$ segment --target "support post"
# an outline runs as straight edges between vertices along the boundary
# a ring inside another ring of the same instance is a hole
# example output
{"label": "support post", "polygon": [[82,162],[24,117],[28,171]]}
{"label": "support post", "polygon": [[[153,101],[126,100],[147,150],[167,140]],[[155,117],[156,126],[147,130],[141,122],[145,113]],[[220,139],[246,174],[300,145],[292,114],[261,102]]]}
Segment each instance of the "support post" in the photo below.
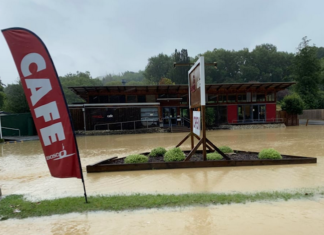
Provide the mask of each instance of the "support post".
{"label": "support post", "polygon": [[84,104],[82,109],[83,113],[84,125],[84,131],[86,131],[86,119],[85,110],[85,106]]}
{"label": "support post", "polygon": [[207,160],[206,155],[206,126],[205,117],[206,117],[205,113],[206,113],[205,111],[206,107],[204,106],[201,107],[202,113],[202,123],[203,135],[202,139],[203,149],[203,160],[205,161]]}
{"label": "support post", "polygon": [[191,140],[191,149],[195,148],[194,147],[194,143],[193,128],[193,120],[192,122],[193,118],[193,110],[194,109],[190,108],[190,126]]}

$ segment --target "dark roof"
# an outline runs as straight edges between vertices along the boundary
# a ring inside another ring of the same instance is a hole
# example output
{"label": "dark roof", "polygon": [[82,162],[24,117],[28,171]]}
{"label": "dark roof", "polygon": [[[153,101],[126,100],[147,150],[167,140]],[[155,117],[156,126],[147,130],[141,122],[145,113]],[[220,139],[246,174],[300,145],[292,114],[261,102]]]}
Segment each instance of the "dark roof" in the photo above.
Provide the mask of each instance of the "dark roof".
{"label": "dark roof", "polygon": [[[111,93],[122,92],[127,94],[127,92],[138,92],[143,91],[149,93],[183,93],[188,92],[188,84],[181,84],[177,85],[151,85],[129,86],[93,86],[79,86],[67,87],[76,94],[85,99],[88,93]],[[254,82],[250,82],[248,83],[234,83],[212,84],[207,84],[206,89],[207,93],[211,92],[228,91],[234,92],[248,90],[255,90],[270,89],[283,90],[296,83],[294,82],[275,82],[271,83],[267,82],[266,83]]]}

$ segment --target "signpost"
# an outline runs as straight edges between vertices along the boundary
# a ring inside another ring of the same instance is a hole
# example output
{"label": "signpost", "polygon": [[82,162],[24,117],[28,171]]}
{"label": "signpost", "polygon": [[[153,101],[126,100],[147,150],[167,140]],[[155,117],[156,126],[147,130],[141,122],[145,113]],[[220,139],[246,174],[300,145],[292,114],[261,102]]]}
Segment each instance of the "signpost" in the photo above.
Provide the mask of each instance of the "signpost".
{"label": "signpost", "polygon": [[[202,144],[203,150],[203,160],[206,161],[207,157],[206,158],[207,153],[206,149],[212,150],[213,149],[223,156],[226,159],[230,159],[222,152],[210,141],[206,137],[206,124],[205,119],[206,109],[205,74],[205,66],[204,57],[200,56],[199,58],[193,65],[188,72],[188,87],[190,115],[190,133],[175,147],[179,147],[183,143],[190,137],[191,139],[191,151],[186,157],[185,161],[189,161],[191,157]],[[197,138],[199,141],[195,147],[194,145],[194,138]],[[202,133],[202,137],[200,137],[201,131]],[[213,64],[215,67],[216,63]]]}

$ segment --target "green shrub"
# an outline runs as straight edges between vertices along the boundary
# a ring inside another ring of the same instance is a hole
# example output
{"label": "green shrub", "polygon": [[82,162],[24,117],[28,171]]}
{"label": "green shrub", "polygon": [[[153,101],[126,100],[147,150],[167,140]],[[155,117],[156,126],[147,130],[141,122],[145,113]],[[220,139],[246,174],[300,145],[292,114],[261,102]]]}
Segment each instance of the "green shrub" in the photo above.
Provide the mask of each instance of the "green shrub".
{"label": "green shrub", "polygon": [[226,146],[222,146],[218,148],[224,153],[233,153],[233,151],[230,147]]}
{"label": "green shrub", "polygon": [[260,152],[259,153],[258,158],[261,159],[282,159],[282,157],[279,152],[271,148],[267,149],[264,149]]}
{"label": "green shrub", "polygon": [[295,93],[293,93],[293,94],[285,96],[282,102],[281,108],[289,114],[299,114],[299,115],[303,113],[303,108],[304,110],[305,105],[303,101],[299,95]]}
{"label": "green shrub", "polygon": [[207,160],[219,160],[223,159],[223,156],[216,152],[212,152],[214,153],[208,153],[207,156]]}
{"label": "green shrub", "polygon": [[150,152],[149,156],[150,155],[152,157],[162,156],[166,153],[166,149],[162,147],[158,147],[154,149]]}
{"label": "green shrub", "polygon": [[148,162],[148,157],[143,155],[137,154],[133,154],[135,155],[130,155],[125,158],[124,161],[125,164],[140,163],[144,163]]}
{"label": "green shrub", "polygon": [[164,160],[165,162],[176,161],[183,161],[185,159],[185,155],[180,148],[173,148],[169,150],[164,154]]}

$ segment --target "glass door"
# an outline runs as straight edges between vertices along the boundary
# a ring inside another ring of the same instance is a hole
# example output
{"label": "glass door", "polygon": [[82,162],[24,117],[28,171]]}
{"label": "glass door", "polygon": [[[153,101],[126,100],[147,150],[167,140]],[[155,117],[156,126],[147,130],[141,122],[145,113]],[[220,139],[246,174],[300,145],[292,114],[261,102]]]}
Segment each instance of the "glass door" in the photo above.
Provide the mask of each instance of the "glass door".
{"label": "glass door", "polygon": [[243,106],[244,122],[252,122],[251,111],[251,105],[245,105]]}
{"label": "glass door", "polygon": [[163,117],[163,122],[165,126],[176,125],[177,123],[177,108],[175,107],[163,107],[162,111]]}

